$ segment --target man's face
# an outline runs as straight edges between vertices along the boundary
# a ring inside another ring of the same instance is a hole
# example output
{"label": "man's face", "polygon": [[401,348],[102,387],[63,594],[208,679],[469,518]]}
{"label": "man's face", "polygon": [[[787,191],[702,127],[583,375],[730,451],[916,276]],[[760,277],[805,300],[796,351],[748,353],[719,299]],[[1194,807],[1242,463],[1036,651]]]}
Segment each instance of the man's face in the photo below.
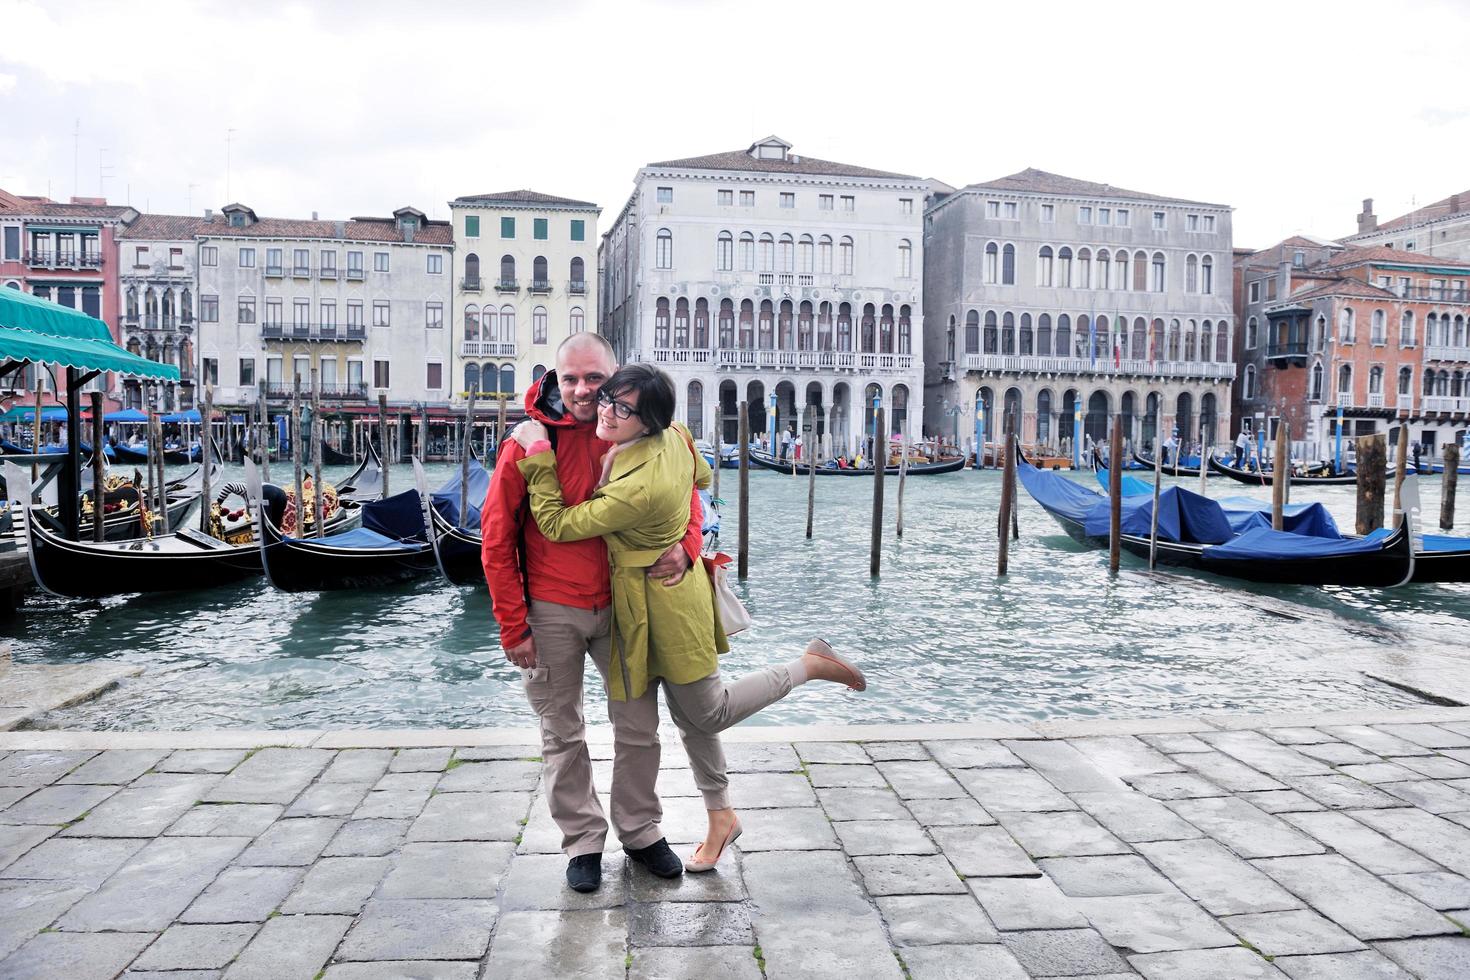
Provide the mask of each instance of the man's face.
{"label": "man's face", "polygon": [[578,422],[587,423],[594,422],[597,417],[597,394],[602,385],[616,369],[616,365],[599,344],[589,344],[566,347],[559,353],[556,367],[559,389],[565,407]]}

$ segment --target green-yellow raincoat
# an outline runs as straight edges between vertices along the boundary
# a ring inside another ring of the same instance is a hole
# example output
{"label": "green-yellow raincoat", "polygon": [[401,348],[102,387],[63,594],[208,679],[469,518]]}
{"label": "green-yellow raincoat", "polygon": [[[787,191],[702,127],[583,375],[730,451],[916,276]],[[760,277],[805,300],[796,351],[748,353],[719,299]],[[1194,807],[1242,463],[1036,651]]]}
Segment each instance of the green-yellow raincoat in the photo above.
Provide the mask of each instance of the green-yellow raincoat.
{"label": "green-yellow raincoat", "polygon": [[613,631],[608,695],[616,701],[640,697],[657,677],[680,685],[704,678],[717,671],[717,656],[729,648],[715,608],[709,575],[696,564],[675,587],[647,577],[646,572],[669,547],[683,539],[689,524],[691,487],[709,488],[712,477],[708,462],[693,450],[686,431],[678,425],[639,440],[617,455],[609,481],[584,503],[570,507],[564,505],[553,452],[541,452],[518,462],[529,492],[531,511],[541,532],[552,541],[570,541],[602,536],[608,546],[611,577]]}

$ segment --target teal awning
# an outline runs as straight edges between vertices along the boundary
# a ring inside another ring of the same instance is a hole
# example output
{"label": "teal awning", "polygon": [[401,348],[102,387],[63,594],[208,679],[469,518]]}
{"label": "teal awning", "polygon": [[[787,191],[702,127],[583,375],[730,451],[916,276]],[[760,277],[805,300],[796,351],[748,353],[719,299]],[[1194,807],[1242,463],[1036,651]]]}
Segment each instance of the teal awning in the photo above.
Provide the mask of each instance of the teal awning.
{"label": "teal awning", "polygon": [[[15,405],[0,416],[0,422],[29,422],[33,420],[35,415],[35,405]],[[43,422],[64,421],[69,417],[66,408],[59,406],[43,406],[42,415]]]}
{"label": "teal awning", "polygon": [[111,335],[105,323],[81,311],[30,295],[15,289],[0,289],[0,327],[16,328],[40,334],[62,337],[97,340],[111,342]]}

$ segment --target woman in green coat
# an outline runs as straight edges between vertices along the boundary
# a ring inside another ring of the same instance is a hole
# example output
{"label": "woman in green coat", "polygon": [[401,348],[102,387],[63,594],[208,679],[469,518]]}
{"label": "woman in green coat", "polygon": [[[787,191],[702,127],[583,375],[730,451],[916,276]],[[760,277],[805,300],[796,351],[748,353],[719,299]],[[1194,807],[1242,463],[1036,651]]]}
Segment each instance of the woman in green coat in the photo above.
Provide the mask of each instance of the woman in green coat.
{"label": "woman in green coat", "polygon": [[773,703],[807,680],[833,681],[861,691],[867,686],[861,671],[834,653],[824,640],[812,640],[803,655],[790,663],[761,669],[727,685],[719,675],[717,656],[728,649],[708,575],[696,568],[671,585],[648,577],[645,570],[685,534],[692,487],[708,488],[712,473],[685,430],[672,422],[675,386],[666,374],[651,365],[635,364],[619,369],[600,389],[597,436],[613,444],[604,459],[601,484],[590,500],[573,507],[564,506],[553,454],[544,426],[530,419],[517,427],[513,436],[528,452],[518,465],[528,487],[531,511],[543,535],[556,542],[602,536],[608,547],[611,570],[613,635],[608,694],[614,701],[640,697],[650,684],[661,684],[707,808],[709,823],[706,839],[685,863],[687,871],[710,871],[742,828],[729,800],[725,761],[718,733]]}

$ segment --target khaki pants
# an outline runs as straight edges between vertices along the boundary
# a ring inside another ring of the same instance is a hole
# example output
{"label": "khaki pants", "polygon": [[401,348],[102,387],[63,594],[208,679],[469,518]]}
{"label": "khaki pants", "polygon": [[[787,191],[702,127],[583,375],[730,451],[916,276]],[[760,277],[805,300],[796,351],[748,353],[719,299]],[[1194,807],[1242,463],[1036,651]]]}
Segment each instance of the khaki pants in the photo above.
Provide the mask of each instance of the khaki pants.
{"label": "khaki pants", "polygon": [[[571,857],[603,851],[608,825],[593,785],[590,756],[586,745],[583,694],[584,657],[590,655],[606,686],[610,656],[610,608],[593,611],[533,599],[528,616],[537,651],[537,667],[522,672],[529,701],[540,720],[546,789],[551,815],[563,833],[562,850]],[[642,697],[631,701],[608,701],[608,714],[614,730],[614,772],[610,795],[612,823],[624,848],[647,847],[664,836],[660,828],[662,810],[656,790],[660,759],[657,688],[651,685]]]}
{"label": "khaki pants", "polygon": [[786,696],[793,688],[793,678],[787,666],[776,666],[758,670],[726,685],[718,672],[692,683],[682,685],[661,681],[672,717],[679,729],[696,783],[709,810],[730,808],[726,762],[718,733]]}

